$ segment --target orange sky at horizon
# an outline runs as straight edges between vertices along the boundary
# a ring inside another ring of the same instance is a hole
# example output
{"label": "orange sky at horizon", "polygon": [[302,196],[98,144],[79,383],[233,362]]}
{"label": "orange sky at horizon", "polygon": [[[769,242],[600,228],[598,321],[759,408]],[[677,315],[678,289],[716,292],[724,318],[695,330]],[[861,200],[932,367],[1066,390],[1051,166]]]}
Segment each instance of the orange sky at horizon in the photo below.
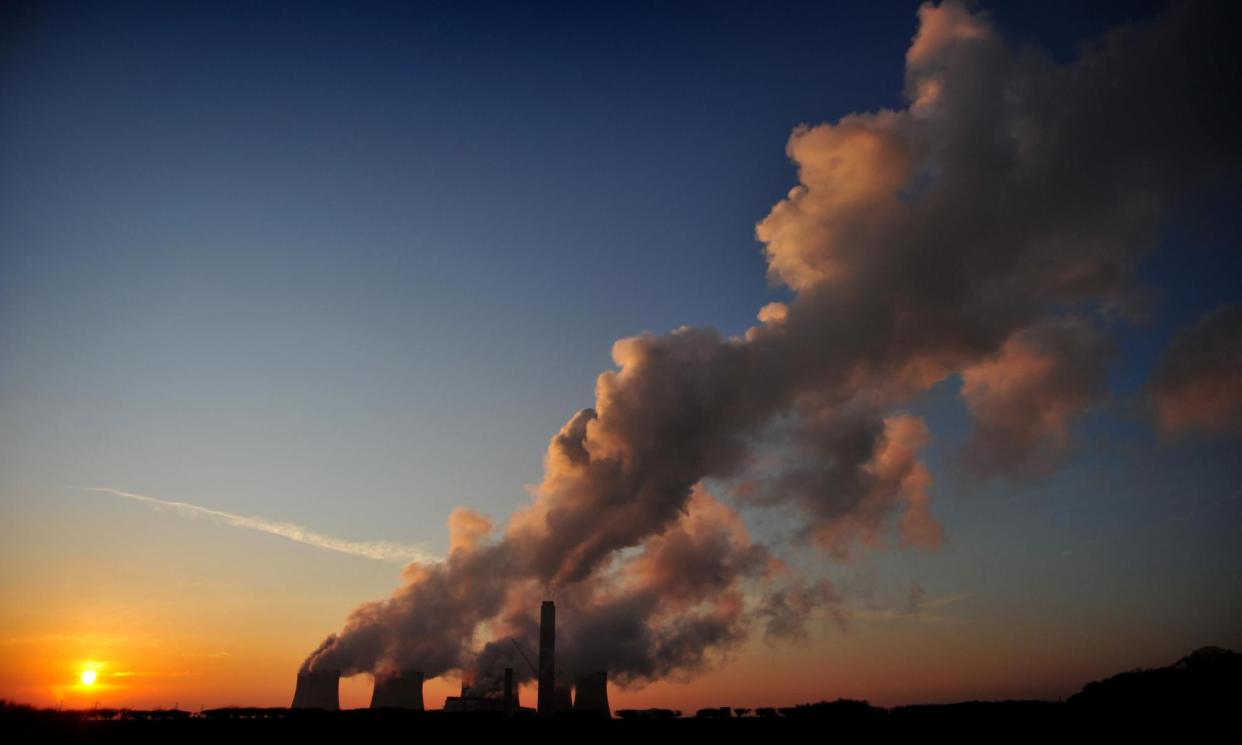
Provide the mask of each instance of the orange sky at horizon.
{"label": "orange sky at horizon", "polygon": [[[727,659],[696,676],[627,689],[610,683],[612,709],[662,707],[690,712],[706,706],[784,706],[838,697],[866,699],[877,705],[942,702],[980,698],[1057,698],[1073,693],[1089,680],[1141,665],[1170,664],[1174,659],[1155,651],[1149,660],[1124,660],[1116,653],[1111,667],[1068,647],[1049,655],[1034,644],[1022,653],[1009,635],[973,622],[862,620],[846,633],[824,629],[802,647],[752,640]],[[0,666],[0,697],[37,706],[72,708],[108,707],[201,709],[222,706],[288,706],[303,648],[267,628],[248,639],[232,637],[218,649],[208,650],[193,636],[161,637],[142,634],[56,632],[4,638]],[[368,706],[372,684],[369,674],[342,679],[339,698],[344,709]],[[427,708],[436,709],[460,687],[453,674],[428,681],[423,689]],[[521,687],[521,702],[534,706],[535,686],[531,682]],[[85,686],[79,676],[86,669],[97,671],[97,681]]]}
{"label": "orange sky at horizon", "polygon": [[[222,706],[288,706],[301,660],[358,605],[392,593],[399,566],[334,553],[197,520],[170,520],[157,511],[129,510],[121,522],[108,514],[127,506],[67,495],[58,529],[39,536],[9,530],[0,552],[0,698],[47,707],[208,708]],[[1142,598],[1120,596],[1090,605],[1033,600],[1023,588],[1005,583],[974,586],[963,583],[946,592],[929,592],[922,613],[911,615],[892,602],[885,611],[855,600],[845,632],[825,615],[815,615],[806,640],[770,645],[756,637],[695,676],[629,689],[609,685],[612,709],[662,707],[689,711],[708,706],[781,706],[840,697],[866,699],[879,706],[985,698],[1054,698],[1071,694],[1088,681],[1136,667],[1168,665],[1201,645],[1239,646],[1239,639],[1220,624],[1229,615],[1193,605],[1193,623],[1177,620],[1179,605],[1135,606]],[[342,680],[341,701],[344,707],[367,706],[372,691],[369,675]],[[427,681],[424,698],[429,708],[439,708],[460,686],[452,676]],[[1067,563],[1051,578],[1062,583],[1074,582],[1076,567]],[[83,687],[78,676],[92,663],[99,673],[95,684]],[[534,704],[534,688],[523,688],[523,703]],[[1141,612],[1148,623],[1130,623]],[[864,563],[848,569],[866,574]]]}

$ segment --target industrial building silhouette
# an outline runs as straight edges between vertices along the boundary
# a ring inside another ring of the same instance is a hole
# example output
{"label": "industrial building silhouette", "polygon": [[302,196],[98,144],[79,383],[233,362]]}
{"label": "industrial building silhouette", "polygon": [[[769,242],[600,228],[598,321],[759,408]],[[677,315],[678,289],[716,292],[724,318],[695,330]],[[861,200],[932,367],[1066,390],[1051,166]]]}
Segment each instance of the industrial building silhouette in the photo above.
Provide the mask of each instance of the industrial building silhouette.
{"label": "industrial building silhouette", "polygon": [[425,675],[420,671],[401,671],[384,675],[376,676],[370,708],[397,708],[422,711],[424,709],[422,688]]}
{"label": "industrial building silhouette", "polygon": [[555,696],[555,604],[551,601],[543,601],[541,605],[540,622],[540,640],[538,666],[538,696],[537,709],[540,715],[548,716],[556,711]]}
{"label": "industrial building silhouette", "polygon": [[[607,672],[599,671],[579,674],[572,693],[568,686],[557,683],[555,662],[556,610],[553,601],[543,601],[540,610],[540,645],[536,672],[538,682],[536,712],[545,717],[568,711],[610,718],[611,714],[607,693]],[[377,674],[370,705],[371,709],[400,709],[418,711],[424,710],[423,687],[425,676],[423,671],[402,670]],[[306,709],[339,710],[339,690],[340,670],[303,670],[298,673],[291,709]],[[504,670],[504,685],[501,695],[472,695],[464,683],[460,696],[447,697],[444,707],[445,712],[470,713],[490,712],[512,716],[524,710],[520,706],[512,668]]]}
{"label": "industrial building silhouette", "polygon": [[298,673],[296,687],[291,709],[320,709],[332,711],[339,710],[339,686],[340,672],[336,670],[303,670]]}

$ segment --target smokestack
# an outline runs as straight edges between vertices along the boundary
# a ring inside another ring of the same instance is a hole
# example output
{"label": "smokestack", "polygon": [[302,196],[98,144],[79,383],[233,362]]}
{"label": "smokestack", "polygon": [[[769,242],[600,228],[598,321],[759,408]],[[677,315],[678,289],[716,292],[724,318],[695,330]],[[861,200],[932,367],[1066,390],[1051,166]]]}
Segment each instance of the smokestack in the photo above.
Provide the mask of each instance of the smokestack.
{"label": "smokestack", "polygon": [[504,710],[507,715],[512,715],[516,708],[516,703],[514,699],[514,688],[513,669],[507,666],[504,671],[504,687],[503,692]]}
{"label": "smokestack", "polygon": [[298,672],[295,693],[291,708],[298,709],[322,709],[334,711],[339,710],[339,696],[338,691],[340,671],[336,670],[317,670]]}
{"label": "smokestack", "polygon": [[552,714],[556,710],[555,701],[555,668],[554,664],[555,642],[555,604],[551,601],[542,601],[541,608],[540,641],[538,668],[538,698],[537,705],[538,713],[545,716]]}
{"label": "smokestack", "polygon": [[607,677],[606,672],[595,672],[580,676],[577,681],[573,710],[578,711],[589,711],[601,714],[606,718],[611,718],[610,709],[607,696]]}
{"label": "smokestack", "polygon": [[422,689],[425,675],[420,671],[399,671],[383,675],[376,675],[370,708],[397,708],[422,711],[424,707]]}

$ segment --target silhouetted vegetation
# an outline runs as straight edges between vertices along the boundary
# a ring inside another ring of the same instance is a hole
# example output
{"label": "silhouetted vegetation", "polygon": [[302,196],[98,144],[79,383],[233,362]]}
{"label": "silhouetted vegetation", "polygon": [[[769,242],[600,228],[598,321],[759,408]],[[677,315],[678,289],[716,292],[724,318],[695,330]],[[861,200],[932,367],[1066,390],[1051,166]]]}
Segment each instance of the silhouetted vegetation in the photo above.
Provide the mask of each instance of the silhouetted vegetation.
{"label": "silhouetted vegetation", "polygon": [[867,701],[840,699],[833,702],[821,702],[813,704],[806,704],[779,709],[780,715],[786,718],[804,720],[832,721],[847,724],[861,724],[878,720],[884,716],[885,710],[871,706]]}
{"label": "silhouetted vegetation", "polygon": [[651,708],[638,710],[634,709],[622,709],[617,712],[618,717],[625,720],[646,719],[675,719],[681,717],[682,713],[680,710],[676,710],[660,708]]}
{"label": "silhouetted vegetation", "polygon": [[695,717],[701,719],[727,719],[731,717],[731,711],[730,707],[718,707],[716,708],[702,708],[697,711]]}
{"label": "silhouetted vegetation", "polygon": [[1236,707],[1242,702],[1242,655],[1215,647],[1206,647],[1198,650],[1169,667],[1136,670],[1087,684],[1081,692],[1071,697],[1067,703],[1074,711],[1145,718],[1161,717],[1171,712],[1189,715],[1209,715],[1214,711]]}

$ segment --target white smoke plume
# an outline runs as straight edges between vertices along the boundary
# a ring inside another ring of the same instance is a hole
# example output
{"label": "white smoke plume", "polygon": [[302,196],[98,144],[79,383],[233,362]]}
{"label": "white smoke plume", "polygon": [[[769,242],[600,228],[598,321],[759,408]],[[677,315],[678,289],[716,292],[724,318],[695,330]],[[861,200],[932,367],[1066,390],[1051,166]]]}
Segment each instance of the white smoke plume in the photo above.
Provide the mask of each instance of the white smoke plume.
{"label": "white smoke plume", "polygon": [[906,56],[905,106],[795,129],[787,145],[800,181],[757,226],[772,280],[788,288],[792,299],[761,308],[758,325],[734,338],[705,327],[621,339],[612,348],[616,367],[598,376],[594,407],[577,412],[549,443],[543,480],[498,533],[473,512],[453,516],[454,549],[444,564],[414,564],[392,598],[363,606],[305,662],[347,674],[395,667],[422,670],[428,677],[459,669],[494,677],[495,664],[515,662],[504,645],[534,649],[536,601],[547,594],[558,600],[563,671],[607,669],[611,679],[632,684],[700,670],[758,628],[771,638],[799,635],[815,613],[843,622],[832,584],[793,572],[750,538],[737,510],[707,493],[704,482],[723,484],[751,509],[791,505],[803,519],[802,539],[837,558],[891,544],[932,549],[944,539],[934,513],[932,475],[918,455],[934,434],[902,407],[923,390],[957,375],[979,432],[977,465],[991,474],[1026,476],[1045,474],[1068,456],[1074,423],[1102,398],[1106,321],[1126,318],[1144,294],[1133,279],[1137,262],[1157,245],[1162,220],[1188,191],[1237,172],[1238,160],[1239,3],[1181,4],[1148,22],[1108,33],[1071,64],[1059,64],[1039,50],[1008,45],[986,14],[949,1],[919,9],[919,28]]}

